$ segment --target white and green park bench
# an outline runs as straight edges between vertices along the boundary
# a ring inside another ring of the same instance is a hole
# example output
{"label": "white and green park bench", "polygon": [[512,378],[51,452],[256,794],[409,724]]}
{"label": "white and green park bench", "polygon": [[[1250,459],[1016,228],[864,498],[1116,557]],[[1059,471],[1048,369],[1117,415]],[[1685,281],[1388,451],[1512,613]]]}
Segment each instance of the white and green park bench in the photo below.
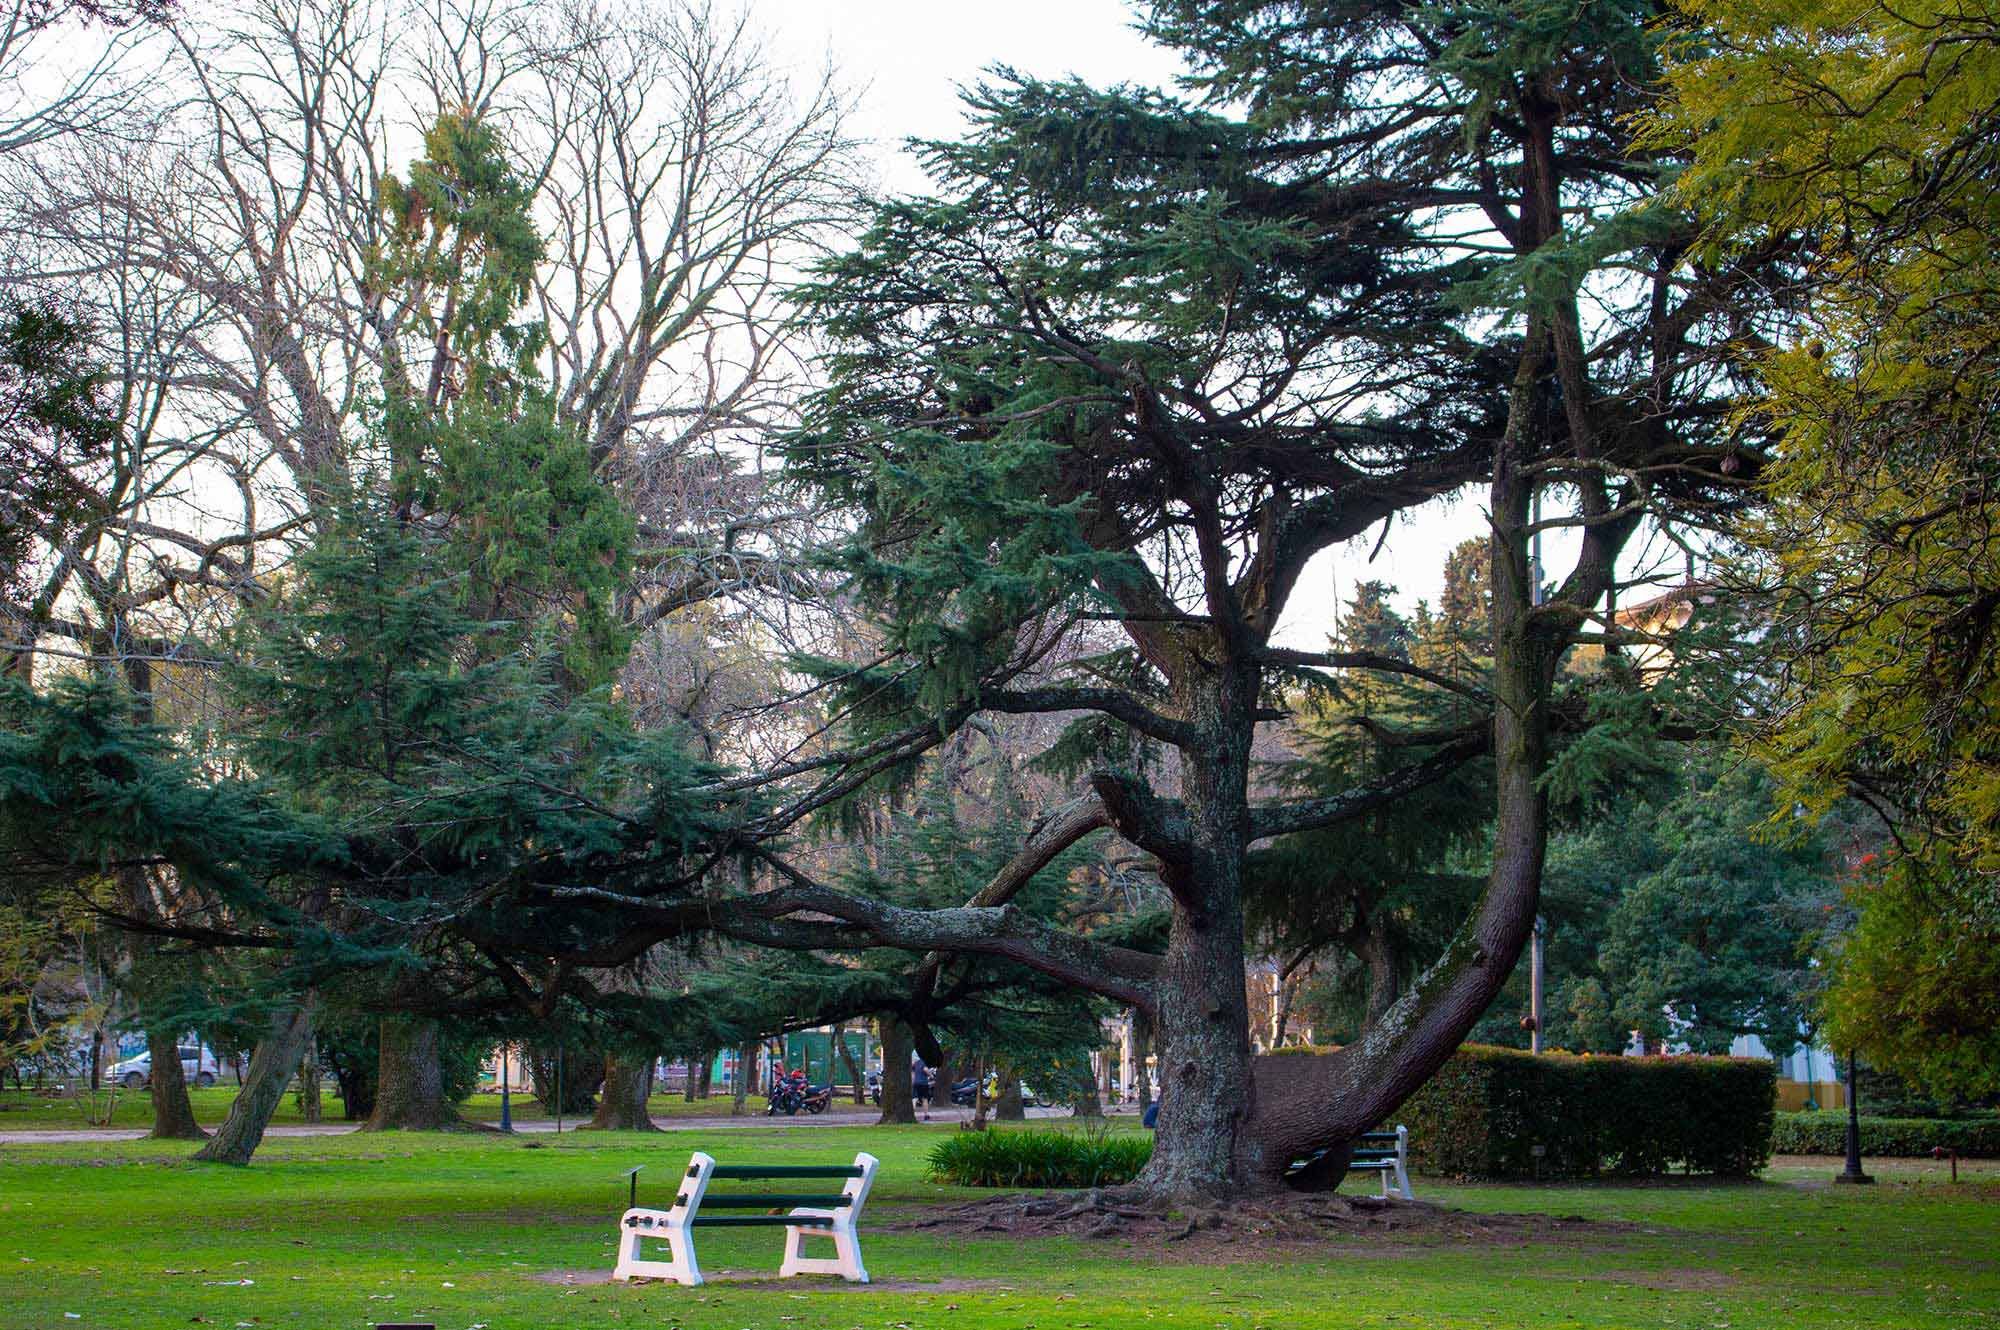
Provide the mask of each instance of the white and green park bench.
{"label": "white and green park bench", "polygon": [[[662,1209],[637,1206],[637,1168],[628,1171],[631,1205],[620,1218],[614,1279],[656,1278],[691,1286],[704,1283],[695,1250],[694,1229],[727,1227],[783,1227],[787,1234],[779,1277],[833,1273],[853,1282],[870,1282],[859,1251],[856,1229],[879,1163],[873,1155],[858,1152],[852,1165],[720,1165],[707,1153],[693,1153],[671,1207]],[[838,1178],[843,1184],[837,1192],[793,1193],[710,1191],[712,1181],[812,1180],[830,1183]],[[808,1238],[832,1240],[833,1257],[807,1257],[804,1244]],[[666,1244],[669,1260],[648,1259],[642,1254],[643,1243],[650,1241]],[[780,1213],[722,1214],[715,1211],[784,1210]]]}

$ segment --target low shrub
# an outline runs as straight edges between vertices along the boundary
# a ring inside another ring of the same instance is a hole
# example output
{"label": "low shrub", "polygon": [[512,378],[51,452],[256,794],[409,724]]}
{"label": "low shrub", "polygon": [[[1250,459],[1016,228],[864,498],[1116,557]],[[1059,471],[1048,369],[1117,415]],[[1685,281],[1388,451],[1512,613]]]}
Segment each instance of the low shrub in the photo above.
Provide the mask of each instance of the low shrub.
{"label": "low shrub", "polygon": [[960,1131],[938,1143],[927,1157],[928,1174],[932,1180],[975,1187],[1076,1188],[1119,1185],[1133,1180],[1151,1156],[1152,1142],[1150,1136],[1112,1135],[1103,1130],[1065,1132],[1043,1129]]}
{"label": "low shrub", "polygon": [[1503,1048],[1469,1045],[1459,1050],[1395,1116],[1411,1130],[1411,1163],[1421,1172],[1465,1178],[1502,1179],[1659,1176],[1676,1168],[1690,1172],[1745,1177],[1764,1166],[1772,1150],[1776,1066],[1767,1060],[1708,1057],[1632,1058],[1529,1053]]}
{"label": "low shrub", "polygon": [[[1862,1116],[1859,1121],[1862,1154],[1877,1157],[1928,1157],[1936,1147],[1970,1158],[2000,1158],[2000,1118],[1929,1119]],[[1777,1113],[1773,1141],[1774,1152],[1782,1154],[1845,1155],[1847,1114],[1837,1111]]]}

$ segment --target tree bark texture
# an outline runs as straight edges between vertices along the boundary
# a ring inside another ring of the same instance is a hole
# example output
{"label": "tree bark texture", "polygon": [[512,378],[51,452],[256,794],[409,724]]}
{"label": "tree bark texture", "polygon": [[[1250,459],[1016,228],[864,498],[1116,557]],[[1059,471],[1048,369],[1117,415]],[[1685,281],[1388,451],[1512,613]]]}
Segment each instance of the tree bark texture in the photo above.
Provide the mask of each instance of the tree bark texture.
{"label": "tree bark texture", "polygon": [[911,1061],[913,1056],[912,1041],[907,1028],[899,1018],[885,1014],[881,1019],[882,1089],[880,1124],[914,1123],[916,1119],[912,1097]]}
{"label": "tree bark texture", "polygon": [[198,1140],[207,1138],[208,1133],[199,1126],[193,1114],[180,1055],[178,1033],[170,1030],[147,1029],[147,1037],[151,1063],[151,1084],[153,1123],[149,1136],[154,1139]]}
{"label": "tree bark texture", "polygon": [[1156,1020],[1160,1074],[1160,1100],[1154,1153],[1137,1182],[1144,1190],[1176,1197],[1225,1194],[1239,1189],[1239,1133],[1249,1111],[1250,1053],[1242,882],[1248,827],[1249,746],[1260,685],[1256,669],[1226,667],[1182,682],[1179,708],[1202,738],[1183,751],[1182,795],[1188,827],[1184,860],[1162,863],[1162,880],[1173,902],[1167,947],[1159,975]]}
{"label": "tree bark texture", "polygon": [[658,1130],[649,1115],[647,1103],[652,1085],[653,1061],[652,1057],[612,1053],[605,1058],[602,1091],[589,1128],[601,1130],[641,1131]]}
{"label": "tree bark texture", "polygon": [[313,1026],[309,1002],[273,1013],[252,1054],[248,1074],[223,1123],[193,1158],[199,1161],[247,1165],[254,1154],[311,1037]]}
{"label": "tree bark texture", "polygon": [[443,1130],[462,1125],[456,1110],[445,1100],[439,1045],[439,1028],[435,1019],[388,1015],[381,1020],[379,1066],[375,1107],[363,1130]]}
{"label": "tree bark texture", "polygon": [[309,1124],[319,1124],[323,1121],[322,1082],[315,1041],[309,1039],[298,1072],[300,1083],[299,1099],[303,1121]]}

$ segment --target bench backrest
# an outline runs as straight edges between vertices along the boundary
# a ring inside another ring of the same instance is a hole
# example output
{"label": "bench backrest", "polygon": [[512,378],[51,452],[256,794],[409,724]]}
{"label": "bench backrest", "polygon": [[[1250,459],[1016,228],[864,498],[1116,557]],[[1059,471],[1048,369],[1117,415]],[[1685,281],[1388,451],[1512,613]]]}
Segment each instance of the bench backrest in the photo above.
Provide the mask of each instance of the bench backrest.
{"label": "bench backrest", "polygon": [[[693,1151],[668,1215],[684,1220],[707,1204],[712,1208],[763,1208],[784,1205],[846,1210],[850,1214],[858,1213],[866,1201],[879,1161],[867,1152],[857,1153],[853,1165],[719,1165],[709,1154]],[[795,1180],[799,1179],[844,1180],[840,1192],[829,1194],[744,1194],[708,1196],[709,1183],[718,1180]]]}

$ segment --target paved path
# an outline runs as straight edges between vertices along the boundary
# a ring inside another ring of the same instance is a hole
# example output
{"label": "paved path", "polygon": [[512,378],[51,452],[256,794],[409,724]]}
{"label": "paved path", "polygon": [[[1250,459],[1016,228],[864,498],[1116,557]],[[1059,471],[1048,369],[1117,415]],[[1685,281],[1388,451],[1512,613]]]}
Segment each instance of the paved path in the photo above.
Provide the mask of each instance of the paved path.
{"label": "paved path", "polygon": [[[657,1116],[652,1120],[663,1132],[771,1127],[854,1126],[875,1124],[880,1112],[872,1108],[865,1111],[829,1111],[818,1116],[770,1117],[760,1112],[740,1117]],[[147,1130],[132,1128],[105,1128],[101,1129],[29,1129],[0,1131],[0,1144],[79,1143],[145,1139]],[[346,1135],[360,1130],[359,1125],[344,1122],[315,1125],[281,1124],[267,1128],[266,1137],[309,1137]],[[551,1133],[556,1129],[553,1120],[516,1120],[516,1133]],[[969,1122],[971,1109],[934,1110],[926,1120],[936,1122]],[[1030,1118],[1068,1117],[1068,1110],[1035,1108],[1026,1111]],[[565,1120],[564,1132],[577,1130],[579,1123],[574,1120]]]}

